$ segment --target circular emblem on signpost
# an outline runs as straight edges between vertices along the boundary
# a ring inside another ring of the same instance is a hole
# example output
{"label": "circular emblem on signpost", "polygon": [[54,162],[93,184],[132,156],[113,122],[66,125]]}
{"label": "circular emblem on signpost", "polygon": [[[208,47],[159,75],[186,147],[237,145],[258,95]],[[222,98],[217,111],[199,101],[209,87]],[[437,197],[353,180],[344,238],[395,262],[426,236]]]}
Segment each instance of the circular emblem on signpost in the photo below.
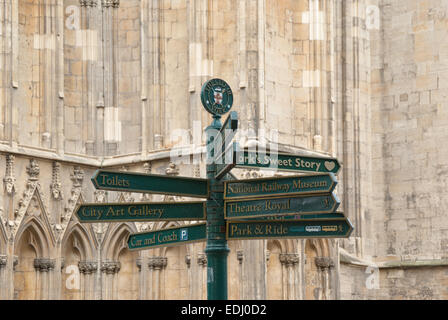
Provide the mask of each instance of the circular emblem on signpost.
{"label": "circular emblem on signpost", "polygon": [[224,81],[220,79],[212,79],[203,84],[201,92],[201,100],[204,107],[208,112],[214,115],[222,115],[226,113],[231,109],[233,102],[233,94],[231,89],[229,85]]}

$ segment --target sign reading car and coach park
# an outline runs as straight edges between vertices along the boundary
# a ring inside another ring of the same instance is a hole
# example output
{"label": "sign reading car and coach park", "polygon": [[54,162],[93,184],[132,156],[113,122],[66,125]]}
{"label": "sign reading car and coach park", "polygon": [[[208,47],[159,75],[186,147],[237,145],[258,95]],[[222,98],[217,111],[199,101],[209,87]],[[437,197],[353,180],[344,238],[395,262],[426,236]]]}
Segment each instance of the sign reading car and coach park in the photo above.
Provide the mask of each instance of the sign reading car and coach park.
{"label": "sign reading car and coach park", "polygon": [[[198,198],[198,201],[121,203],[88,203],[79,205],[74,212],[81,223],[165,221],[192,222],[173,227],[131,234],[128,239],[128,250],[142,250],[165,246],[173,246],[202,241],[206,242],[207,267],[207,288],[208,300],[227,299],[227,240],[323,238],[348,238],[354,229],[350,220],[337,210],[341,203],[335,193],[337,182],[336,175],[341,167],[337,159],[328,157],[314,157],[269,151],[259,152],[240,148],[238,142],[233,141],[239,125],[238,114],[232,111],[221,126],[220,118],[232,108],[233,94],[229,85],[221,79],[211,79],[202,86],[201,100],[205,109],[213,115],[213,122],[206,130],[207,158],[206,179],[113,171],[104,169],[97,170],[91,179],[96,189],[129,192],[153,193]],[[237,180],[231,173],[232,168],[253,168],[295,172],[292,176]]]}

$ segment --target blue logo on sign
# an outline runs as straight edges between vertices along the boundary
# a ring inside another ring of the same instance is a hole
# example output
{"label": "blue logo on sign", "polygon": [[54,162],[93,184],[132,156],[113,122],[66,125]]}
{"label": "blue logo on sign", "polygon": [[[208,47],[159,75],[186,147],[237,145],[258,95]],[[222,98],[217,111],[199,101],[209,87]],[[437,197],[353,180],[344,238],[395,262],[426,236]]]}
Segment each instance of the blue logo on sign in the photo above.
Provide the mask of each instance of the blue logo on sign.
{"label": "blue logo on sign", "polygon": [[181,241],[185,241],[188,240],[188,229],[181,229],[180,234],[180,239]]}

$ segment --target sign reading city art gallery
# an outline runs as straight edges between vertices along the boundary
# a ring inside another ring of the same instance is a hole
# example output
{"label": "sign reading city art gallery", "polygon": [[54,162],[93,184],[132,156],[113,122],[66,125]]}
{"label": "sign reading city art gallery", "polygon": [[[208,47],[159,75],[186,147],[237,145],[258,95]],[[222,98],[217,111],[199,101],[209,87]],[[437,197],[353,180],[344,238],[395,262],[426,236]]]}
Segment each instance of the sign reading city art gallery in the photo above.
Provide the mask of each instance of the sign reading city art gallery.
{"label": "sign reading city art gallery", "polygon": [[337,184],[336,177],[331,173],[326,174],[319,174],[308,176],[292,176],[272,178],[253,179],[249,180],[227,181],[225,183],[224,194],[224,199],[250,198],[264,196],[293,195],[332,192]]}
{"label": "sign reading city art gallery", "polygon": [[118,191],[149,192],[147,193],[167,194],[194,197],[206,198],[208,195],[208,181],[205,179],[167,176],[163,175],[157,175],[138,173],[119,172],[103,170],[97,170],[91,180],[97,189]]}
{"label": "sign reading city art gallery", "polygon": [[162,246],[166,246],[183,245],[183,244],[206,240],[206,223],[200,223],[202,224],[189,225],[181,227],[176,227],[148,232],[131,234],[128,239],[128,246],[129,250],[136,250],[149,249]]}
{"label": "sign reading city art gallery", "polygon": [[232,221],[227,221],[227,232],[226,236],[228,240],[247,239],[278,238],[311,238],[315,237],[324,238],[345,238],[349,237],[353,229],[352,225],[348,218],[340,218],[340,219],[312,221],[308,220],[298,221],[240,221],[236,220]]}
{"label": "sign reading city art gallery", "polygon": [[153,203],[112,204],[81,204],[75,209],[75,213],[80,222],[108,222],[131,221],[151,221],[206,220],[206,206],[205,202],[201,202],[157,203]]}
{"label": "sign reading city art gallery", "polygon": [[336,174],[340,168],[339,162],[333,158],[323,158],[292,155],[288,154],[264,152],[250,152],[247,150],[239,152],[236,161],[238,167],[252,167],[272,169],[288,171],[301,171],[321,173],[332,173]]}
{"label": "sign reading city art gallery", "polygon": [[307,196],[282,197],[254,199],[226,200],[224,208],[226,219],[232,219],[256,217],[276,215],[301,214],[324,213],[332,213],[336,211],[339,206],[340,202],[336,195],[332,193],[329,194],[323,194]]}

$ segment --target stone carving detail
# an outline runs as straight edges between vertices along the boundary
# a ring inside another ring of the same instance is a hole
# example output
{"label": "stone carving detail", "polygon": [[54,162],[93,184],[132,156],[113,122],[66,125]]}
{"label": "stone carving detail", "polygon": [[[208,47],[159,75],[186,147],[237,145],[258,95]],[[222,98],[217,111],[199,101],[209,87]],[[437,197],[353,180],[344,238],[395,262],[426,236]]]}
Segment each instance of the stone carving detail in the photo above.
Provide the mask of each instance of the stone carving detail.
{"label": "stone carving detail", "polygon": [[[179,169],[175,163],[170,162],[168,166],[165,171],[166,175],[171,176],[177,176],[179,173]],[[181,199],[181,197],[177,197],[172,195],[167,195],[164,197],[164,201],[169,202],[174,202]]]}
{"label": "stone carving detail", "polygon": [[136,259],[136,265],[139,271],[141,271],[143,258],[141,257],[140,257]]}
{"label": "stone carving detail", "polygon": [[163,269],[164,268],[167,266],[167,258],[165,257],[150,257],[148,261],[148,266],[150,269],[159,270]]}
{"label": "stone carving detail", "polygon": [[78,263],[78,267],[81,274],[90,274],[95,273],[98,269],[98,263],[95,261],[79,261]]}
{"label": "stone carving detail", "polygon": [[43,272],[47,272],[54,269],[55,265],[55,260],[46,258],[36,258],[34,261],[34,268],[38,271]]}
{"label": "stone carving detail", "polygon": [[94,193],[94,202],[97,203],[103,203],[107,202],[107,195],[108,195],[107,191],[103,190],[95,190]]}
{"label": "stone carving detail", "polygon": [[38,162],[34,159],[30,159],[30,162],[26,169],[27,172],[29,176],[29,181],[33,181],[33,182],[38,180],[38,177],[40,172],[40,168]]}
{"label": "stone carving detail", "polygon": [[15,191],[15,181],[16,181],[14,173],[14,164],[15,156],[10,154],[9,154],[7,155],[6,156],[6,171],[5,176],[3,180],[4,182],[4,186],[5,190],[8,195],[12,195]]}
{"label": "stone carving detail", "polygon": [[102,0],[102,7],[108,8],[109,7],[118,8],[120,3],[120,1],[118,0]]}
{"label": "stone carving detail", "polygon": [[7,262],[7,256],[5,255],[0,255],[0,269],[6,266]]}
{"label": "stone carving detail", "polygon": [[53,162],[52,182],[50,186],[51,192],[53,199],[57,200],[61,200],[63,199],[62,192],[62,186],[60,178],[60,171],[61,167],[60,163],[56,162]]}
{"label": "stone carving detail", "polygon": [[291,266],[293,266],[299,263],[300,260],[299,255],[300,254],[292,253],[283,253],[279,255],[279,259],[282,265]]}
{"label": "stone carving detail", "polygon": [[322,269],[326,269],[333,268],[334,266],[334,262],[332,258],[328,257],[317,257],[316,256],[315,261],[316,266]]}
{"label": "stone carving detail", "polygon": [[18,256],[14,256],[13,259],[13,271],[15,271],[19,261],[18,258]]}
{"label": "stone carving detail", "polygon": [[251,169],[247,169],[246,171],[245,169],[241,175],[243,179],[252,179],[259,178],[263,177],[262,173],[260,171]]}
{"label": "stone carving detail", "polygon": [[204,267],[208,266],[207,265],[207,258],[205,253],[200,253],[202,254],[198,254],[197,261],[198,264]]}
{"label": "stone carving detail", "polygon": [[71,179],[73,182],[73,187],[74,187],[78,188],[82,186],[82,184],[84,177],[84,172],[80,166],[75,166],[72,174],[71,175]]}
{"label": "stone carving detail", "polygon": [[179,169],[175,163],[170,162],[169,166],[168,167],[165,171],[166,175],[173,176],[177,176],[179,173]]}
{"label": "stone carving detail", "polygon": [[193,172],[193,176],[199,178],[201,177],[201,169],[199,164],[195,165],[194,164]]}
{"label": "stone carving detail", "polygon": [[244,256],[243,250],[239,250],[235,253],[237,253],[237,259],[240,265],[241,264],[242,264]]}
{"label": "stone carving detail", "polygon": [[97,0],[80,0],[80,6],[83,7],[96,7],[97,5]]}
{"label": "stone carving detail", "polygon": [[101,265],[101,272],[108,274],[114,274],[119,272],[121,268],[121,264],[120,262],[112,261],[103,261]]}
{"label": "stone carving detail", "polygon": [[[152,167],[150,162],[145,162],[143,165],[144,170],[146,174],[151,174]],[[150,201],[151,199],[151,195],[147,193],[142,193],[140,197],[140,201],[143,202]]]}

